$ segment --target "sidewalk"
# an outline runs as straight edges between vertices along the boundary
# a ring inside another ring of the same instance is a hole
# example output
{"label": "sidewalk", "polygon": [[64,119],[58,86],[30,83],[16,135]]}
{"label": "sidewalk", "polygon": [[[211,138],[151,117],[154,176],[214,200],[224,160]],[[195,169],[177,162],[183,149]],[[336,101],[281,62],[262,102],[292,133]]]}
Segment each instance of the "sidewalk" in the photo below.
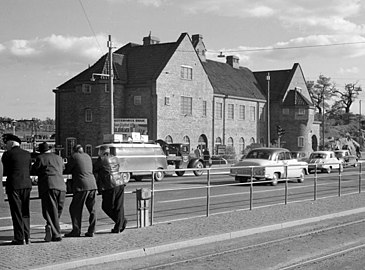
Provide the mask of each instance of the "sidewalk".
{"label": "sidewalk", "polygon": [[[108,232],[97,232],[93,238],[82,237],[78,238],[64,238],[62,242],[51,242],[46,244],[43,240],[44,234],[43,230],[32,234],[32,244],[22,246],[15,246],[0,244],[1,255],[0,269],[69,269],[87,265],[130,258],[134,258],[196,245],[231,239],[248,235],[286,228],[303,224],[320,221],[324,219],[339,217],[349,215],[365,215],[365,193],[313,201],[301,202],[264,208],[215,215],[207,218],[196,218],[151,226],[143,228],[128,227],[123,233],[115,235]],[[9,209],[0,206],[0,217],[9,216]]]}

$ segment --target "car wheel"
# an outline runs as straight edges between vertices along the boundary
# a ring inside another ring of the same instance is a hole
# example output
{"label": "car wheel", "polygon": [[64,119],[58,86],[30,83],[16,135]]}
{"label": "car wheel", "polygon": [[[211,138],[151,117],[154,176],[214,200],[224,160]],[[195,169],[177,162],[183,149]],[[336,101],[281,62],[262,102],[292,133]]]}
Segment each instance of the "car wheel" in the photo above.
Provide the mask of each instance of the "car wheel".
{"label": "car wheel", "polygon": [[203,165],[200,161],[198,162],[197,162],[195,166],[194,167],[194,168],[199,169],[201,170],[194,170],[194,175],[197,176],[201,176],[203,174],[203,170],[202,170],[204,166]]}
{"label": "car wheel", "polygon": [[175,171],[176,175],[179,176],[183,176],[185,172],[186,171]]}
{"label": "car wheel", "polygon": [[143,176],[134,176],[135,181],[141,182],[143,178]]}
{"label": "car wheel", "polygon": [[246,177],[239,176],[235,176],[235,181],[242,183],[248,182],[248,178]]}
{"label": "car wheel", "polygon": [[331,172],[331,167],[329,167],[325,170],[329,175]]}
{"label": "car wheel", "polygon": [[279,181],[279,177],[278,173],[274,173],[273,178],[271,182],[272,187],[273,186],[276,186],[277,185]]}
{"label": "car wheel", "polygon": [[154,174],[154,180],[157,181],[162,181],[164,177],[165,173],[164,172],[159,170],[160,171],[156,171]]}
{"label": "car wheel", "polygon": [[126,172],[122,172],[121,175],[121,177],[124,183],[128,183],[130,179],[130,175],[131,177],[130,173]]}
{"label": "car wheel", "polygon": [[302,170],[300,175],[298,179],[297,180],[298,183],[303,183],[304,181],[305,176],[305,172],[306,171]]}

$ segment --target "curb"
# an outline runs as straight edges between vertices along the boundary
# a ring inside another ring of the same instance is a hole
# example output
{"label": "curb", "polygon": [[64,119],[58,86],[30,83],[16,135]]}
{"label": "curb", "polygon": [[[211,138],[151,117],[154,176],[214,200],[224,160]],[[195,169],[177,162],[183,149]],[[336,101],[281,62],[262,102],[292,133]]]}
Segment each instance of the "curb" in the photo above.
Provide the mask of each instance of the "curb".
{"label": "curb", "polygon": [[348,216],[360,213],[365,212],[365,207],[361,208],[358,208],[341,212],[324,215],[316,217],[280,223],[261,227],[242,230],[193,239],[174,243],[159,245],[160,246],[141,248],[108,255],[78,260],[56,264],[33,268],[35,270],[56,270],[71,269],[84,266],[94,265],[116,261],[120,260],[131,259],[180,249],[206,244],[234,239],[259,233],[268,232],[316,222],[324,220]]}

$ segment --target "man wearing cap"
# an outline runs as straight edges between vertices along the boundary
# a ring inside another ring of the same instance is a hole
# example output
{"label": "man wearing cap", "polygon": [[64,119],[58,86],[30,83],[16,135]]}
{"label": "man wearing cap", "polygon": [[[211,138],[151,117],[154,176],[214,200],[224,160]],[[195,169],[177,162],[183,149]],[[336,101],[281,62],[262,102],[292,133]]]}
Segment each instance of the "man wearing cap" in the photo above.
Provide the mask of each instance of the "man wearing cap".
{"label": "man wearing cap", "polygon": [[88,230],[85,234],[86,237],[93,237],[95,231],[96,221],[96,209],[95,211],[96,193],[97,187],[95,178],[93,174],[93,166],[91,157],[85,153],[82,146],[78,144],[74,146],[72,156],[66,166],[65,174],[72,173],[72,187],[73,197],[69,208],[72,224],[72,231],[66,234],[65,237],[78,237],[81,235],[82,213],[83,208],[85,204],[89,214],[89,225]]}
{"label": "man wearing cap", "polygon": [[25,240],[26,245],[30,243],[30,193],[32,188],[32,184],[30,176],[31,160],[31,156],[29,152],[20,148],[21,141],[20,138],[12,134],[3,134],[3,140],[6,145],[7,151],[3,154],[1,159],[3,164],[4,174],[6,177],[6,191],[8,198],[13,225],[14,237],[12,244],[17,245],[23,245]]}
{"label": "man wearing cap", "polygon": [[39,197],[41,198],[42,210],[42,214],[46,222],[45,230],[46,234],[44,239],[46,242],[55,241],[62,241],[59,219],[62,213],[65,200],[66,190],[66,185],[63,176],[64,167],[63,159],[58,155],[52,153],[49,146],[45,141],[39,145],[39,149],[40,155],[38,155],[35,162],[32,167],[32,174],[38,175],[38,187]]}

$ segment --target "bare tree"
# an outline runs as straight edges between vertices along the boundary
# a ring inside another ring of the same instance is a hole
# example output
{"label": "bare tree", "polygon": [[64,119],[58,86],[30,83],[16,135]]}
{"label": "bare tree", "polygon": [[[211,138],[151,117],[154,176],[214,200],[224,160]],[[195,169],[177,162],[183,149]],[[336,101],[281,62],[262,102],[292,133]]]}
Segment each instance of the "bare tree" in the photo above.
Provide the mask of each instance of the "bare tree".
{"label": "bare tree", "polygon": [[357,82],[355,83],[349,83],[345,85],[345,89],[342,91],[335,89],[334,93],[338,95],[340,99],[336,102],[337,107],[346,110],[344,111],[349,114],[351,106],[358,96],[360,91],[362,91],[362,90],[361,86],[357,86]]}
{"label": "bare tree", "polygon": [[330,108],[328,101],[330,101],[331,97],[335,96],[335,90],[336,92],[335,84],[331,82],[331,78],[329,77],[325,77],[324,75],[320,75],[315,84],[312,80],[307,82],[307,87],[311,96],[315,106],[321,115],[324,107],[325,110]]}

